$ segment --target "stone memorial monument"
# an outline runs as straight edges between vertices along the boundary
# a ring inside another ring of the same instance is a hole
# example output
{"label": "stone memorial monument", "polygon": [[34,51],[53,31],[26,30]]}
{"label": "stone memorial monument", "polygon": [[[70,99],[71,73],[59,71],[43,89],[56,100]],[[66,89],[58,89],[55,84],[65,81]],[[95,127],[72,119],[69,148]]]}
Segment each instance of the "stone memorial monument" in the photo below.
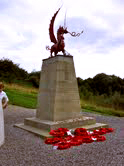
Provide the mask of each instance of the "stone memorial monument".
{"label": "stone memorial monument", "polygon": [[0,147],[4,142],[4,118],[2,105],[2,101],[0,99]]}
{"label": "stone memorial monument", "polygon": [[[53,27],[56,16],[60,9],[54,14],[54,15],[51,20],[49,28],[49,33],[51,42],[55,43],[54,44],[50,49],[47,45],[46,49],[50,50],[50,57],[46,59],[43,60],[40,79],[40,83],[38,97],[38,101],[36,113],[36,117],[24,119],[24,124],[16,124],[15,126],[45,137],[49,137],[49,131],[52,129],[56,129],[62,127],[71,129],[79,127],[83,127],[89,129],[91,129],[103,127],[107,127],[107,125],[106,124],[96,123],[96,122],[95,118],[82,116],[80,104],[79,92],[78,91],[77,80],[76,78],[74,65],[73,58],[74,57],[69,54],[67,54],[65,50],[64,35],[68,33],[75,37],[75,36],[79,36],[83,31],[82,32],[77,34],[75,32],[69,33],[66,27],[60,26],[57,32],[57,40],[55,37]],[[57,53],[61,51],[62,51],[63,55],[61,55]],[[54,56],[51,54],[54,53]]]}

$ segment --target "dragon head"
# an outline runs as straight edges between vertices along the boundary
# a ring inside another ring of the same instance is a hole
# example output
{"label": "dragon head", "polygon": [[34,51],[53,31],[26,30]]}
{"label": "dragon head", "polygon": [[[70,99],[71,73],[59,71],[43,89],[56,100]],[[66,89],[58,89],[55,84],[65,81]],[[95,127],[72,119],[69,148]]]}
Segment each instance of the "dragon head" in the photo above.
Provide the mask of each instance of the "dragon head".
{"label": "dragon head", "polygon": [[67,28],[62,27],[64,26],[59,26],[58,32],[61,34],[65,34],[68,33]]}

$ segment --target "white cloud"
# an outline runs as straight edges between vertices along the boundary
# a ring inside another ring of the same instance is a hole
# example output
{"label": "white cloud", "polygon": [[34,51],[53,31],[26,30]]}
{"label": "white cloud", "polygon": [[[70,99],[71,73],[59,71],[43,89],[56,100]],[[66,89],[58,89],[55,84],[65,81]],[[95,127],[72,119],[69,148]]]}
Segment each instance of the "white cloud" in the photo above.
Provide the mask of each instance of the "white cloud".
{"label": "white cloud", "polygon": [[74,60],[76,69],[76,75],[84,79],[90,77],[92,77],[99,73],[104,72],[108,74],[114,74],[123,78],[124,77],[122,64],[124,51],[123,47],[124,41],[124,24],[123,20],[124,16],[124,4],[122,1],[106,0],[93,0],[95,1],[87,0],[51,0],[53,1],[47,0],[43,1],[39,0],[35,1],[36,0],[13,0],[9,1],[5,0],[0,0],[1,9],[0,18],[1,22],[0,31],[0,58],[4,57],[12,60],[16,63],[19,63],[21,67],[25,69],[30,73],[33,69],[40,70],[42,62],[42,59],[49,57],[49,51],[45,50],[46,45],[52,45],[51,41],[50,43],[48,28],[49,29],[50,20],[59,7],[63,4],[63,5],[56,19],[55,24],[55,31],[58,27],[59,23],[63,24],[66,10],[67,10],[66,18],[68,29],[77,32],[84,29],[84,34],[78,38],[73,38],[69,35],[65,35],[66,50],[74,56]]}

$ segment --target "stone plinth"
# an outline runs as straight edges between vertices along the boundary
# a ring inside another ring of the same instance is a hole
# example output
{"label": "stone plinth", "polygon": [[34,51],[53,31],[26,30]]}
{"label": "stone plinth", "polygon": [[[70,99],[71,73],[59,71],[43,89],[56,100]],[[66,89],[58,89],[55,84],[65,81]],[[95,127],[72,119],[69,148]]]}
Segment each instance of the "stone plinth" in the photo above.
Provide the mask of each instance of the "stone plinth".
{"label": "stone plinth", "polygon": [[[38,97],[38,101],[36,113],[36,117],[32,118],[27,118],[24,120],[24,124],[18,125],[16,125],[16,126],[37,134],[44,136],[48,135],[49,130],[54,129],[58,129],[56,128],[62,127],[71,129],[72,128],[83,127],[87,126],[87,129],[93,128],[94,124],[94,128],[105,127],[105,125],[103,124],[96,124],[96,122],[94,118],[88,117],[83,117],[81,113],[80,101],[79,96],[78,88],[74,65],[73,58],[72,56],[65,56],[59,55],[54,57],[46,59],[43,60],[42,69],[41,71],[40,82]],[[43,133],[47,133],[48,134],[43,134]]]}
{"label": "stone plinth", "polygon": [[56,56],[56,57],[43,60],[40,83],[38,99],[38,106],[36,116],[36,118],[43,120],[58,121],[66,120],[67,119],[79,117],[80,112],[81,110],[80,105],[79,94],[78,89],[73,60],[73,56]]}
{"label": "stone plinth", "polygon": [[2,101],[0,99],[0,147],[4,142],[4,118],[2,105]]}

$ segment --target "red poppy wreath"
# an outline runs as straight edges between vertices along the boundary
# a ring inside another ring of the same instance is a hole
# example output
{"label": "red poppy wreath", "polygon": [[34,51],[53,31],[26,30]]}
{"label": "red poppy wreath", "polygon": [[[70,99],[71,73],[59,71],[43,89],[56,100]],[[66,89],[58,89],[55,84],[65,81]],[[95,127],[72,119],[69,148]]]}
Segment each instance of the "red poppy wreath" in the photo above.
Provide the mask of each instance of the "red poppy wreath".
{"label": "red poppy wreath", "polygon": [[46,138],[45,141],[46,144],[50,144],[53,145],[53,149],[55,149],[62,150],[67,149],[73,146],[78,146],[84,143],[101,142],[106,140],[106,137],[102,135],[115,131],[114,130],[113,128],[101,128],[98,130],[88,131],[87,129],[83,128],[77,128],[73,131],[66,128],[59,128],[56,130],[52,130],[50,131],[50,135],[55,136],[52,138]]}

